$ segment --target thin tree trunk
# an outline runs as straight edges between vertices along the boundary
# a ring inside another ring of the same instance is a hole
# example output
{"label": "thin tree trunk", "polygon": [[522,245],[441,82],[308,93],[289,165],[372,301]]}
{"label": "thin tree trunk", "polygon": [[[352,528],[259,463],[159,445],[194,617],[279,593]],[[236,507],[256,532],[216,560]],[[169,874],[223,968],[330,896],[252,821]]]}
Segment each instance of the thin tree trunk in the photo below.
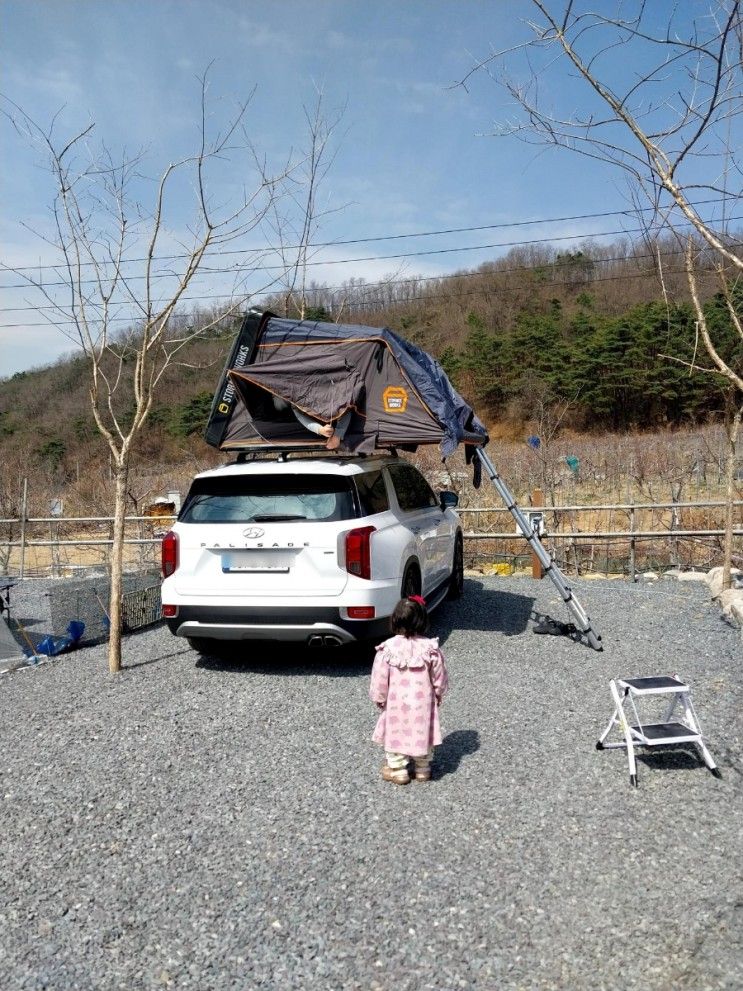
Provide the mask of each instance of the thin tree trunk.
{"label": "thin tree trunk", "polygon": [[735,475],[737,442],[743,413],[743,406],[739,406],[728,427],[727,435],[728,439],[728,448],[726,462],[726,493],[725,528],[723,550],[723,575],[722,590],[731,588],[732,553],[733,539],[735,484]]}
{"label": "thin tree trunk", "polygon": [[128,482],[129,452],[125,447],[115,467],[115,496],[113,538],[111,557],[111,582],[109,604],[109,671],[113,674],[121,671],[122,637],[122,585],[125,517]]}

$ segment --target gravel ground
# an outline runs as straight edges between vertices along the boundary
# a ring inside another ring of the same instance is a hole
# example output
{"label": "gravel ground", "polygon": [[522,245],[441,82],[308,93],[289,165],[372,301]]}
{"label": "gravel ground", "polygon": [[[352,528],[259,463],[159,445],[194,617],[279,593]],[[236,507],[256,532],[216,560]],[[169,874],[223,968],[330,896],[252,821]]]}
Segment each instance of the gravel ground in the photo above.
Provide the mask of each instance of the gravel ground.
{"label": "gravel ground", "polygon": [[[201,657],[158,625],[126,639],[122,674],[108,676],[104,646],[91,647],[0,677],[2,871],[0,875],[0,986],[4,989],[120,989],[398,991],[467,989],[700,991],[743,988],[743,890],[741,847],[743,747],[740,634],[722,621],[704,586],[667,579],[649,586],[607,581],[575,582],[576,590],[604,639],[601,654],[563,637],[533,635],[532,610],[569,619],[549,581],[495,578],[467,581],[464,601],[442,607],[433,623],[447,657],[452,685],[441,712],[445,742],[436,752],[434,781],[398,788],[379,779],[380,751],[369,741],[376,714],[368,701],[369,656],[255,648],[229,660]],[[611,716],[610,677],[673,672],[690,680],[699,717],[724,777],[717,781],[690,751],[656,751],[639,762],[639,789],[630,788],[623,752],[595,750],[595,742]],[[32,632],[45,625],[43,585],[26,581],[12,591],[14,612]]]}

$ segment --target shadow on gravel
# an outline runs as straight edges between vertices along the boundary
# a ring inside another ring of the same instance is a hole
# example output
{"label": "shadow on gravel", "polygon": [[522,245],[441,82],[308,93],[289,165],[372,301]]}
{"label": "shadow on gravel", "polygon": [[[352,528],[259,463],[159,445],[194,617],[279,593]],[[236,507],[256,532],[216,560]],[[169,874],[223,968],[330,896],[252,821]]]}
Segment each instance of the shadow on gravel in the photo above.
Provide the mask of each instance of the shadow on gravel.
{"label": "shadow on gravel", "polygon": [[[41,621],[37,618],[23,616],[18,618],[15,614],[11,614],[9,624],[13,631],[18,630],[18,635],[20,635],[20,628],[21,626],[27,631],[41,625]],[[47,634],[41,634],[42,636]]]}
{"label": "shadow on gravel", "polygon": [[667,770],[682,771],[698,770],[707,767],[698,753],[692,750],[682,750],[677,747],[667,749],[660,747],[651,752],[643,752],[635,751],[635,756],[638,764],[642,764],[655,771]]}
{"label": "shadow on gravel", "polygon": [[456,771],[463,757],[476,752],[480,748],[479,733],[475,730],[458,730],[447,735],[435,750],[434,769],[433,778],[439,778]]}
{"label": "shadow on gravel", "polygon": [[199,654],[196,667],[203,670],[238,674],[247,673],[293,676],[313,675],[327,677],[369,677],[375,648],[359,645],[331,648],[310,648],[303,646],[271,643],[264,646],[240,647],[224,647],[219,654]]}
{"label": "shadow on gravel", "polygon": [[167,654],[158,654],[158,656],[139,661],[135,660],[133,661],[125,660],[122,664],[122,670],[132,670],[137,668],[146,666],[151,664],[169,660],[182,655],[187,652],[184,650],[177,650]]}
{"label": "shadow on gravel", "polygon": [[527,629],[533,616],[535,599],[531,596],[486,588],[478,581],[466,580],[462,599],[453,603],[446,603],[432,615],[431,631],[443,644],[453,630],[472,630],[490,632],[499,632],[507,636],[518,636]]}

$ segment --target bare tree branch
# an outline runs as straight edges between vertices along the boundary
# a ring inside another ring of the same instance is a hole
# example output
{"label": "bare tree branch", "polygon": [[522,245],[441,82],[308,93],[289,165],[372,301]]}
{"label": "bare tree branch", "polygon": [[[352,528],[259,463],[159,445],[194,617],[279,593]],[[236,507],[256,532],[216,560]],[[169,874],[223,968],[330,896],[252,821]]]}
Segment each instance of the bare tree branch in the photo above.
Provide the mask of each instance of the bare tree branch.
{"label": "bare tree branch", "polygon": [[[110,449],[116,489],[111,574],[109,667],[113,672],[121,667],[121,577],[123,557],[123,528],[132,445],[147,421],[159,383],[179,352],[220,320],[227,319],[245,305],[245,292],[228,302],[214,319],[175,338],[169,329],[186,290],[202,272],[211,251],[227,242],[239,240],[258,230],[268,211],[273,209],[288,168],[270,176],[265,168],[254,171],[254,187],[244,186],[241,195],[222,205],[214,202],[211,192],[213,166],[252,151],[235,137],[243,134],[250,98],[242,103],[213,138],[208,134],[208,67],[200,80],[200,135],[195,153],[168,164],[156,183],[153,210],[146,210],[136,196],[142,157],[116,159],[103,144],[96,158],[84,143],[93,130],[93,124],[58,142],[59,114],[45,130],[15,103],[6,100],[3,110],[18,134],[43,151],[56,191],[51,211],[54,233],[43,238],[58,251],[65,296],[32,274],[14,270],[59,315],[74,322],[70,335],[88,360],[90,408],[97,427]],[[191,241],[165,272],[171,280],[164,290],[155,288],[155,279],[163,276],[160,260],[164,240],[168,237],[167,216],[175,180],[191,176],[195,197]],[[112,314],[124,306],[134,307],[132,327],[123,337],[112,335]],[[245,285],[252,269],[243,263],[234,269],[235,284]],[[127,266],[139,263],[141,275],[127,274]],[[254,263],[260,264],[260,255],[253,254]],[[140,259],[143,240],[147,247]]]}
{"label": "bare tree branch", "polygon": [[[670,355],[662,356],[695,372],[718,375],[729,392],[728,439],[728,497],[732,499],[735,443],[741,420],[743,380],[739,362],[728,354],[725,333],[716,340],[697,284],[697,257],[701,241],[715,260],[729,321],[739,341],[743,340],[743,326],[739,298],[731,288],[743,274],[742,247],[730,237],[727,228],[732,206],[740,201],[743,163],[735,129],[743,119],[743,20],[740,0],[711,0],[707,12],[681,4],[664,9],[664,27],[658,27],[658,5],[636,0],[626,0],[614,15],[598,8],[583,8],[578,0],[531,0],[538,17],[528,24],[532,40],[503,52],[494,52],[479,61],[461,81],[463,87],[474,72],[485,70],[510,95],[517,113],[494,132],[500,136],[515,136],[531,144],[565,148],[628,174],[637,192],[643,192],[654,210],[652,229],[669,231],[684,245],[685,272],[697,329],[692,360]],[[561,85],[548,85],[565,68],[585,84],[585,109],[554,110],[552,104],[560,101]],[[722,200],[722,224],[705,220],[691,199],[699,189],[715,192]],[[500,63],[517,64],[521,58],[526,69],[526,84],[502,73]],[[725,569],[729,582],[732,529],[727,528],[725,544]],[[697,348],[700,338],[712,363],[707,368],[697,362]],[[657,266],[666,298],[662,266]],[[650,248],[653,240],[647,228],[645,237]],[[726,520],[732,526],[730,505]]]}

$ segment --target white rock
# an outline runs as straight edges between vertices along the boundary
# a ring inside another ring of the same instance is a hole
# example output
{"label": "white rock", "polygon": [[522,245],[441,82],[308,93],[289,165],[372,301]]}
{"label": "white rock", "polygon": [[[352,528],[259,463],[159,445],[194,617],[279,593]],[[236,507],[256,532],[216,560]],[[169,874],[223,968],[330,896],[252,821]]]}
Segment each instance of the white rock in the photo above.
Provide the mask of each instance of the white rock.
{"label": "white rock", "polygon": [[741,591],[738,598],[731,602],[730,610],[732,619],[741,629],[742,635],[743,637],[743,591]]}
{"label": "white rock", "polygon": [[720,593],[719,598],[722,608],[722,612],[724,617],[729,620],[736,620],[743,612],[743,591],[736,589],[726,589]]}
{"label": "white rock", "polygon": [[658,580],[659,576],[656,572],[649,571],[642,574],[642,578],[647,580],[652,581]]}
{"label": "white rock", "polygon": [[[706,577],[707,583],[710,588],[711,599],[717,599],[723,590],[722,584],[723,578],[723,568],[719,566],[710,570]],[[733,568],[731,571],[731,579],[737,579],[741,574],[739,569]]]}
{"label": "white rock", "polygon": [[679,581],[696,581],[707,582],[707,573],[700,571],[689,571],[683,572],[684,571],[678,573],[677,577]]}

